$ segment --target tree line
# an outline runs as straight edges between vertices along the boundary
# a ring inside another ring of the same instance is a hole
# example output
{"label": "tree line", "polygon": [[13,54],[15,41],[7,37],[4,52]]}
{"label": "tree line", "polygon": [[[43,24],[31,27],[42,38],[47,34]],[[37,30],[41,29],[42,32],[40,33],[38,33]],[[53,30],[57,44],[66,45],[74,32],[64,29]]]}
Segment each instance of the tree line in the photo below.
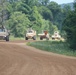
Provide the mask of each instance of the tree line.
{"label": "tree line", "polygon": [[[0,25],[4,25],[9,29],[10,29],[13,36],[18,37],[23,37],[27,28],[31,27],[37,31],[37,34],[41,32],[43,30],[48,30],[50,34],[51,35],[52,35],[54,31],[59,30],[60,32],[64,30],[67,35],[68,40],[67,40],[70,44],[71,46],[69,47],[73,48],[73,46],[74,46],[75,50],[76,48],[74,45],[75,45],[76,45],[76,38],[75,40],[76,36],[75,32],[76,30],[76,24],[75,26],[76,22],[75,20],[76,13],[75,15],[76,11],[76,0],[74,2],[74,10],[71,10],[71,7],[69,5],[65,5],[62,9],[61,6],[59,4],[53,1],[50,2],[50,0],[0,0]],[[64,34],[63,32],[62,34]]]}
{"label": "tree line", "polygon": [[75,52],[76,48],[76,0],[74,0],[74,10],[69,12],[69,13],[63,23],[63,29],[66,31],[67,35],[67,41],[70,45],[70,49],[71,47]]}

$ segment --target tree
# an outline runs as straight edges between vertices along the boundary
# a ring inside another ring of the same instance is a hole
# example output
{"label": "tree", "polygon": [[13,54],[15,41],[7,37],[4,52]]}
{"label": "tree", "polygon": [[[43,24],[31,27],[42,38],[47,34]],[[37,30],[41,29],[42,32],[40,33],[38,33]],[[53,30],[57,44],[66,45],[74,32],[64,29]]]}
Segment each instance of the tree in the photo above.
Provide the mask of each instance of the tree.
{"label": "tree", "polygon": [[6,13],[6,0],[1,0],[0,3],[0,23],[3,27],[4,22],[7,17],[5,16],[7,16]]}
{"label": "tree", "polygon": [[51,35],[55,32],[53,31],[58,31],[58,29],[56,25],[53,25],[50,21],[49,23],[49,31]]}
{"label": "tree", "polygon": [[66,16],[70,13],[71,9],[71,7],[70,6],[65,4],[65,6],[63,8],[63,13],[65,14],[63,14],[66,19]]}
{"label": "tree", "polygon": [[45,30],[49,31],[49,22],[51,21],[43,19],[42,22],[42,29],[40,30]]}
{"label": "tree", "polygon": [[74,11],[71,11],[67,17],[64,21],[63,25],[64,23],[64,30],[66,31],[67,35],[67,41],[70,45],[70,49],[71,48],[74,50],[76,50],[76,0],[74,2]]}
{"label": "tree", "polygon": [[13,3],[21,0],[7,0],[8,2],[12,4]]}
{"label": "tree", "polygon": [[38,0],[23,0],[21,1],[31,7],[36,6],[38,2]]}
{"label": "tree", "polygon": [[47,6],[50,1],[51,0],[38,0],[41,5]]}
{"label": "tree", "polygon": [[45,20],[49,20],[52,21],[53,17],[53,15],[51,11],[45,6],[42,6],[38,8],[39,13],[42,15]]}
{"label": "tree", "polygon": [[25,34],[25,32],[30,23],[29,19],[27,18],[25,14],[22,14],[22,12],[15,12],[9,17],[11,18],[7,21],[7,25],[9,25],[9,29],[11,30],[11,34],[12,32],[14,36],[17,37],[23,37]]}
{"label": "tree", "polygon": [[15,8],[18,2],[18,0],[7,0],[7,5],[6,9],[8,17],[9,20],[9,18],[13,12],[17,11],[16,8]]}
{"label": "tree", "polygon": [[40,15],[36,6],[35,5],[32,9],[32,12],[30,13],[31,15],[30,14],[29,18],[31,22],[30,28],[31,27],[32,27],[37,30],[38,34],[42,27],[42,16]]}
{"label": "tree", "polygon": [[53,15],[53,17],[52,21],[54,25],[58,25],[60,23],[56,20],[58,19],[60,18],[57,18],[61,16],[57,16],[60,14],[61,10],[60,4],[59,6],[56,2],[51,1],[48,5],[47,7],[49,8]]}
{"label": "tree", "polygon": [[69,5],[65,4],[65,5],[60,11],[54,20],[55,20],[55,23],[60,31],[62,31],[62,24],[64,20],[68,15],[71,11],[71,7]]}
{"label": "tree", "polygon": [[76,0],[74,0],[74,9],[76,12]]}
{"label": "tree", "polygon": [[15,9],[17,10],[15,11],[22,11],[22,13],[29,14],[29,13],[31,10],[31,8],[26,4],[22,2],[18,2],[16,5]]}
{"label": "tree", "polygon": [[52,3],[51,1],[47,7],[53,12],[53,16],[55,17],[59,12],[61,9],[59,5],[55,2],[52,1]]}
{"label": "tree", "polygon": [[75,51],[76,47],[76,14],[73,10],[64,21],[64,30],[66,31],[67,35],[67,41],[70,45],[70,48],[74,49]]}

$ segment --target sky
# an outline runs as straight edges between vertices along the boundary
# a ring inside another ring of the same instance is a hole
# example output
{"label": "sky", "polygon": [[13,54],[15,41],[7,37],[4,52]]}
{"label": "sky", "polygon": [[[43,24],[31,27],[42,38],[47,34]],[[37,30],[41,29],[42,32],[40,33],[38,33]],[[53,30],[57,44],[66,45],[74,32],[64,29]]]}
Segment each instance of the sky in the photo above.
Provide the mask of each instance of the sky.
{"label": "sky", "polygon": [[74,2],[74,0],[51,0],[49,1],[54,1],[58,3],[58,4],[69,3]]}

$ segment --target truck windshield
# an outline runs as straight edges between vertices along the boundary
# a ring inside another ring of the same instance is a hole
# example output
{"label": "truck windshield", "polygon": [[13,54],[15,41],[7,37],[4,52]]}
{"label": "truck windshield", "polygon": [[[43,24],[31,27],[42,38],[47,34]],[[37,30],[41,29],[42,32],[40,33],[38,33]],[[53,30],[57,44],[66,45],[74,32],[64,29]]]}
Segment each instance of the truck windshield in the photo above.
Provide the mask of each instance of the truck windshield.
{"label": "truck windshield", "polygon": [[5,30],[4,29],[0,29],[0,32],[5,32]]}

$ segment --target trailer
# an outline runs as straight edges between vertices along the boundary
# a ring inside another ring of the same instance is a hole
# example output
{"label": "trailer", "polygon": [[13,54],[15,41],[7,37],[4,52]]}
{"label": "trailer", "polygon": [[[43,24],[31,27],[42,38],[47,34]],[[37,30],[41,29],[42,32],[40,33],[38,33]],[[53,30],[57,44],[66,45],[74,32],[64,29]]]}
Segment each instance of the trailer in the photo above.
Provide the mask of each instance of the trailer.
{"label": "trailer", "polygon": [[40,37],[40,40],[46,39],[49,40],[49,35],[48,31],[44,30],[46,31],[41,31],[43,32],[37,35]]}

